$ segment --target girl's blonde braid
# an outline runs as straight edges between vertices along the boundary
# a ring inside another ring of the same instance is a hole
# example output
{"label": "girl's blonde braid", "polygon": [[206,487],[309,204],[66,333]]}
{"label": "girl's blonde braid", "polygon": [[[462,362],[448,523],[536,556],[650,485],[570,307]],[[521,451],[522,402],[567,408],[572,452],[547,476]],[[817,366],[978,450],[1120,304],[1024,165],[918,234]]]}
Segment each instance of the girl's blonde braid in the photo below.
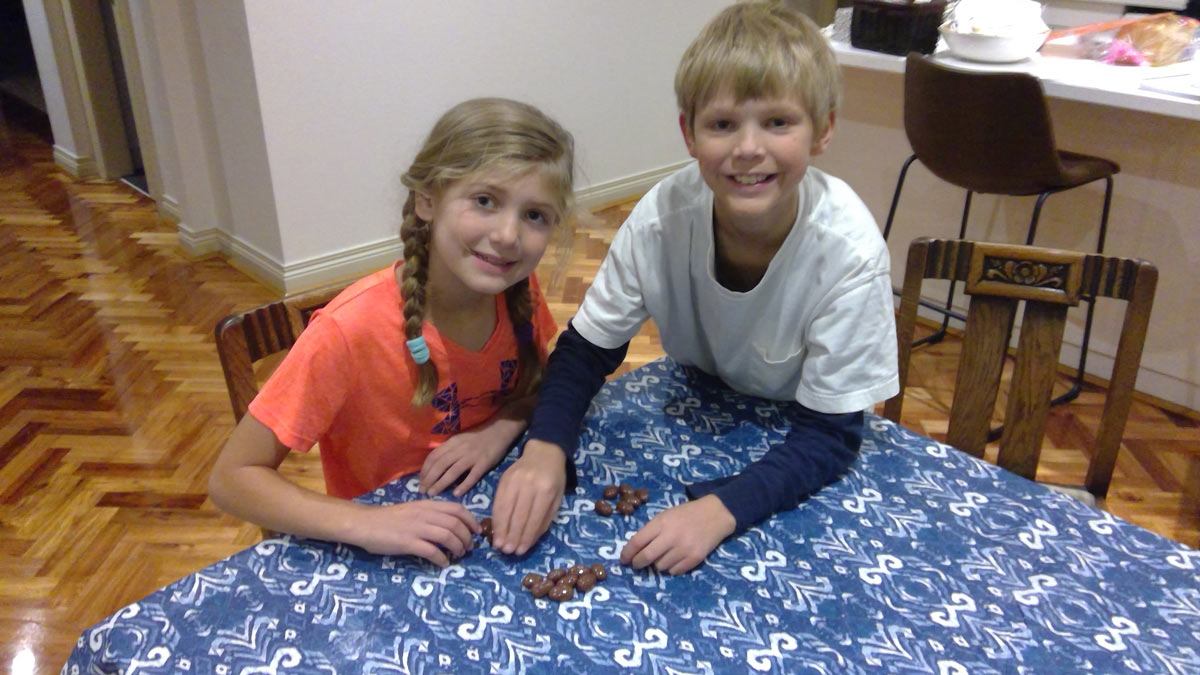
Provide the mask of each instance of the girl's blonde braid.
{"label": "girl's blonde braid", "polygon": [[[402,270],[401,294],[404,301],[404,329],[406,340],[421,337],[424,317],[429,249],[430,224],[417,217],[415,210],[415,193],[410,193],[403,208],[403,221],[400,232],[405,256],[405,261]],[[418,381],[412,401],[414,406],[419,407],[430,403],[436,391],[438,382],[437,367],[431,359],[418,366]]]}
{"label": "girl's blonde braid", "polygon": [[533,334],[533,306],[528,277],[515,284],[505,291],[506,306],[516,339],[518,351],[518,379],[512,394],[512,398],[519,398],[533,393],[540,382],[544,368]]}

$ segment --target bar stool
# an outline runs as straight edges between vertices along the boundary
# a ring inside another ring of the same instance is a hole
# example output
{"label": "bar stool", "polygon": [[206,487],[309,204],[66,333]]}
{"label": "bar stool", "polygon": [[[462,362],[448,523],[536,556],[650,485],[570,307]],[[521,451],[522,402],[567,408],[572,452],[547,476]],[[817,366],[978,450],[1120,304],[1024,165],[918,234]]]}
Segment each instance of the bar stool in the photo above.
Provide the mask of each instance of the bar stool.
{"label": "bar stool", "polygon": [[[967,190],[958,238],[965,238],[972,196],[977,193],[1019,196],[1038,195],[1024,244],[1033,245],[1042,205],[1048,196],[1101,179],[1106,182],[1096,253],[1103,254],[1114,176],[1121,169],[1117,163],[1106,159],[1057,149],[1042,85],[1034,75],[1017,72],[977,72],[941,65],[931,58],[910,52],[906,60],[904,104],[905,131],[914,152],[902,166],[883,232],[884,240],[888,238],[907,171],[914,160],[920,160],[936,177]],[[1073,400],[1081,391],[1094,312],[1093,298],[1089,297],[1078,369],[1071,389],[1051,402],[1057,404]],[[965,319],[951,308],[955,287],[952,280],[944,307],[925,301],[921,303],[944,316],[940,330],[914,343],[934,343],[944,338],[950,318]]]}

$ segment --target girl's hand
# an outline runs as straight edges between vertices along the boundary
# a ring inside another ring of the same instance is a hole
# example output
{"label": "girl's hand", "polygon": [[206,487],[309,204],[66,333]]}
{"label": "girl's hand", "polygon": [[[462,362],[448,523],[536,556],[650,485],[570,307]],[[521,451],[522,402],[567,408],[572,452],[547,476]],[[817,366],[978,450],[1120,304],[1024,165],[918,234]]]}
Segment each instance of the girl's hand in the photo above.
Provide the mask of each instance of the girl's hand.
{"label": "girl's hand", "polygon": [[442,568],[450,564],[449,554],[458,559],[472,549],[472,535],[480,532],[479,523],[471,513],[459,503],[446,501],[421,500],[385,506],[365,506],[354,520],[353,529],[346,541],[359,546],[372,553],[384,555],[415,555],[428,560]]}
{"label": "girl's hand", "polygon": [[658,514],[627,542],[621,553],[620,564],[631,564],[636,570],[652,565],[661,572],[674,575],[685,573],[704,561],[708,554],[736,529],[736,520],[717,496],[710,495],[676,506]]}
{"label": "girl's hand", "polygon": [[524,554],[548,528],[561,503],[566,482],[565,467],[565,452],[557,445],[535,439],[526,442],[522,456],[501,476],[494,498],[492,516],[494,521],[492,546],[508,554]]}
{"label": "girl's hand", "polygon": [[510,430],[501,425],[488,424],[454,435],[431,452],[424,462],[419,474],[419,488],[421,492],[433,496],[445,490],[457,479],[463,477],[452,493],[456,497],[460,497],[473,487],[484,474],[499,463],[509,450],[514,437]]}

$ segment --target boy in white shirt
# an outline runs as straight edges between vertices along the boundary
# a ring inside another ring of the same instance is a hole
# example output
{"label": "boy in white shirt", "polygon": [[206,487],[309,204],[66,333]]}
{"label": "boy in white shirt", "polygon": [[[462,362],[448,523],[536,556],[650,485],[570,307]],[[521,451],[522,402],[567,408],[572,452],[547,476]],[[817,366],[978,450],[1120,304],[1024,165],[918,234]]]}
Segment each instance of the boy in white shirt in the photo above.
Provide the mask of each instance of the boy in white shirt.
{"label": "boy in white shirt", "polygon": [[685,143],[696,163],[663,180],[640,201],[618,233],[586,297],[553,351],[522,457],[502,476],[493,505],[494,545],[507,553],[524,553],[548,527],[566,489],[576,482],[572,455],[583,413],[606,377],[622,362],[630,340],[649,317],[654,319],[668,356],[717,376],[738,392],[793,403],[793,426],[785,440],[736,475],[686,487],[692,500],[658,514],[625,545],[620,562],[676,574],[693,569],[722,541],[778,511],[791,508],[845,473],[861,445],[862,411],[898,392],[897,358],[888,252],[868,209],[847,184],[808,165],[829,146],[841,90],[839,67],[825,39],[808,17],[772,2],[737,3],[721,12],[686,50],[674,81]]}

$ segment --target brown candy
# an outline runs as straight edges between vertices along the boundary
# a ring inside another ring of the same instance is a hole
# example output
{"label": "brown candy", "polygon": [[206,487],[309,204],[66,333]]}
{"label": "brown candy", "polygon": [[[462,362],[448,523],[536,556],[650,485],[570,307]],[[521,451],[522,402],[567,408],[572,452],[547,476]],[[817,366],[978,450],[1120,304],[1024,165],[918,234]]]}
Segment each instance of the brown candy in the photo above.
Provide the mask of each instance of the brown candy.
{"label": "brown candy", "polygon": [[596,575],[590,569],[580,574],[575,584],[575,588],[584,593],[590,591],[596,584],[598,580]]}
{"label": "brown candy", "polygon": [[605,567],[599,563],[595,563],[590,566],[590,570],[595,576],[598,581],[604,581],[607,577],[607,572]]}
{"label": "brown candy", "polygon": [[540,598],[545,597],[555,588],[555,584],[551,581],[543,579],[532,587],[530,589],[531,593],[534,598]]}
{"label": "brown candy", "polygon": [[545,597],[560,603],[573,598],[576,590],[582,593],[587,593],[599,583],[607,578],[607,571],[601,563],[595,563],[589,566],[577,564],[567,568],[557,568],[550,571],[544,578],[539,573],[528,573],[522,580],[522,585],[527,588],[536,600]]}
{"label": "brown candy", "polygon": [[611,506],[607,502],[598,500],[595,505],[595,510],[599,515],[608,516],[615,510],[618,514],[627,516],[632,514],[635,510],[649,501],[650,493],[648,489],[644,487],[634,488],[625,482],[618,485],[610,485],[605,487],[603,493],[605,499],[617,499],[616,507]]}
{"label": "brown candy", "polygon": [[573,586],[559,583],[561,584],[557,585],[549,592],[548,597],[552,600],[559,602],[563,602],[571,600],[573,598],[575,590]]}
{"label": "brown candy", "polygon": [[490,517],[486,517],[479,521],[481,530],[480,534],[490,542],[492,538],[493,530],[493,519]]}

